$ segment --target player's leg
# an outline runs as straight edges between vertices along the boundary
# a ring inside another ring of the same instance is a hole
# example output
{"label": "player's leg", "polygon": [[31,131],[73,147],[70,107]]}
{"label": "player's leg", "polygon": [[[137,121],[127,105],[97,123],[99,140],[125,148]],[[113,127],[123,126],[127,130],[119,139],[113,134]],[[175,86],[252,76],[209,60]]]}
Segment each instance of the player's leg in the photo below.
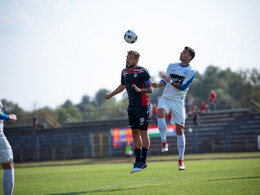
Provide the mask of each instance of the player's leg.
{"label": "player's leg", "polygon": [[12,162],[7,162],[9,163],[2,164],[3,170],[4,168],[3,181],[3,189],[4,195],[12,195],[14,187],[14,163]]}
{"label": "player's leg", "polygon": [[142,140],[142,149],[141,158],[141,162],[146,163],[146,158],[147,158],[150,145],[150,139],[148,134],[148,130],[140,130],[140,132]]}
{"label": "player's leg", "polygon": [[170,111],[168,103],[166,98],[161,98],[161,99],[158,105],[157,109],[157,113],[158,119],[157,117],[158,128],[160,132],[162,144],[162,152],[168,152],[168,148],[169,146],[166,139],[167,130],[167,126],[165,118]]}
{"label": "player's leg", "polygon": [[162,143],[162,152],[168,152],[168,144],[166,138],[167,130],[167,126],[165,118],[167,114],[169,111],[166,100],[165,98],[162,98],[159,103],[157,110],[157,114],[158,118],[157,117],[158,129],[159,129]]}
{"label": "player's leg", "polygon": [[8,141],[4,135],[2,134],[1,133],[0,140],[0,163],[2,166],[4,171],[3,178],[3,189],[4,195],[11,195],[13,191],[14,185],[14,171],[13,154],[12,149]]}
{"label": "player's leg", "polygon": [[139,126],[142,142],[142,147],[141,162],[145,163],[144,164],[142,167],[143,168],[147,167],[146,159],[148,155],[148,151],[150,147],[150,139],[148,133],[148,127],[150,120],[150,106],[143,106],[142,108],[141,106],[140,113]]}
{"label": "player's leg", "polygon": [[158,126],[160,133],[162,142],[165,142],[166,140],[167,125],[166,122],[165,118],[167,114],[166,110],[163,108],[161,108],[157,110],[158,116]]}
{"label": "player's leg", "polygon": [[140,130],[140,132],[142,139],[142,144],[143,144],[141,152],[141,158],[140,163],[139,161],[134,169],[134,172],[136,172],[140,171],[148,166],[146,160],[147,158],[150,145],[150,139],[148,135],[148,131],[146,130]]}
{"label": "player's leg", "polygon": [[141,155],[142,141],[141,136],[138,127],[138,116],[136,107],[133,107],[129,106],[127,111],[128,111],[129,122],[129,126],[132,130],[133,145],[134,147],[135,162],[133,168],[130,172],[131,173],[135,172],[135,168],[136,168],[138,161],[139,163],[141,159]]}
{"label": "player's leg", "polygon": [[132,129],[133,144],[134,148],[135,155],[136,159],[135,162],[138,163],[141,159],[141,155],[142,141],[139,129]]}
{"label": "player's leg", "polygon": [[130,172],[131,173],[135,172],[135,167],[136,169],[137,165],[141,160],[141,155],[142,141],[141,136],[139,130],[140,129],[132,129],[133,144],[134,148],[135,162],[133,168]]}
{"label": "player's leg", "polygon": [[141,152],[141,158],[139,162],[136,161],[135,165],[133,169],[130,173],[134,172],[138,172],[147,167],[147,163],[146,160],[147,158],[150,145],[150,139],[148,133],[148,131],[146,130],[139,130],[141,136],[139,137],[141,137],[142,149],[140,150]]}
{"label": "player's leg", "polygon": [[177,146],[179,155],[178,166],[179,170],[185,170],[185,167],[183,162],[184,158],[185,149],[186,141],[184,131],[184,127],[178,124],[176,124],[176,128],[177,140]]}
{"label": "player's leg", "polygon": [[185,148],[186,142],[184,133],[185,117],[185,110],[184,101],[182,100],[176,100],[176,101],[169,103],[172,105],[170,105],[172,113],[172,117],[171,122],[175,124],[176,128],[177,140],[177,146],[179,155],[178,166],[179,170],[185,170],[185,167],[183,163],[184,157]]}
{"label": "player's leg", "polygon": [[150,145],[150,139],[148,133],[148,127],[150,119],[149,114],[150,116],[150,107],[148,106],[141,106],[139,112],[139,131],[141,136],[142,142],[141,160],[137,165],[137,166],[135,169],[135,171],[140,171],[145,168],[147,167],[146,159],[147,159],[149,149]]}
{"label": "player's leg", "polygon": [[145,168],[147,167],[146,159],[148,155],[148,151],[150,146],[150,139],[148,135],[148,131],[142,130],[143,131],[139,130],[138,129],[140,141],[139,143],[141,143],[135,146],[137,147],[138,145],[138,150],[137,148],[133,151],[135,151],[136,160],[134,166],[134,168],[129,172],[131,173],[140,171]]}
{"label": "player's leg", "polygon": [[167,126],[165,118],[167,114],[168,113],[164,110],[166,109],[160,108],[158,111],[158,117],[157,121],[158,125],[158,130],[159,128],[161,138],[162,146],[162,150],[163,154],[164,152],[168,152],[168,145],[166,136],[167,134]]}

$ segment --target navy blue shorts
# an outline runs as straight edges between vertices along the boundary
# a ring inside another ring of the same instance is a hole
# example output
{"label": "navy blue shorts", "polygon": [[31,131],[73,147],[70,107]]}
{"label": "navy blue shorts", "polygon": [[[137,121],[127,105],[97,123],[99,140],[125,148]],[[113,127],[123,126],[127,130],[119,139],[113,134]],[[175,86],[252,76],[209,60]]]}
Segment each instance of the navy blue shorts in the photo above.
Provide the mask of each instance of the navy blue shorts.
{"label": "navy blue shorts", "polygon": [[148,126],[150,119],[150,107],[149,105],[147,106],[129,106],[127,111],[128,111],[129,122],[129,126],[131,129],[148,130]]}

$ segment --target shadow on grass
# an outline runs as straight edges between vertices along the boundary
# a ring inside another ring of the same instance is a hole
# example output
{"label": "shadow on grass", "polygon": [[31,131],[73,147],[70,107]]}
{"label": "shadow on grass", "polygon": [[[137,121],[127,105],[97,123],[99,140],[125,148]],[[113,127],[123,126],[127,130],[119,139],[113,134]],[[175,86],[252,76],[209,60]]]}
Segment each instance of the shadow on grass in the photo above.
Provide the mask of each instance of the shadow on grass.
{"label": "shadow on grass", "polygon": [[245,177],[231,178],[215,179],[207,180],[205,181],[217,181],[230,180],[235,180],[248,179],[255,179],[260,178],[260,176],[256,176],[254,177]]}
{"label": "shadow on grass", "polygon": [[91,193],[96,193],[113,192],[122,191],[135,190],[139,188],[125,188],[123,189],[97,189],[82,191],[78,192],[74,192],[60,193],[53,193],[48,195],[77,195]]}

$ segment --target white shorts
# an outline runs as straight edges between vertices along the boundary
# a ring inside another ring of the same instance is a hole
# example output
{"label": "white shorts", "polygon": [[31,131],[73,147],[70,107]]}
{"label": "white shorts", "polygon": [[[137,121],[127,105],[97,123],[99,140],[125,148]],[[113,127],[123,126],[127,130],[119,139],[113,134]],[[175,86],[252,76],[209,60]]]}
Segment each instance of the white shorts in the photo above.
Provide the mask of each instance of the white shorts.
{"label": "white shorts", "polygon": [[0,164],[3,164],[13,161],[13,154],[12,149],[8,141],[3,133],[0,133]]}
{"label": "white shorts", "polygon": [[186,113],[185,107],[185,103],[183,99],[170,99],[166,97],[162,97],[159,102],[157,109],[157,110],[161,108],[165,109],[167,113],[167,115],[170,111],[172,115],[171,119],[171,123],[174,124],[178,124],[184,127],[185,123],[185,111]]}

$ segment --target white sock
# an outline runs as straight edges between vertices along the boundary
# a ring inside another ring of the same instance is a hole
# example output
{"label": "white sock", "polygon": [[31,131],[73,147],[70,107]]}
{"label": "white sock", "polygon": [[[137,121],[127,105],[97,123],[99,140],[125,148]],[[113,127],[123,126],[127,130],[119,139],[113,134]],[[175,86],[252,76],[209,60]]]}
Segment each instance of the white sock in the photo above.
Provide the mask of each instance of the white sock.
{"label": "white sock", "polygon": [[14,169],[6,169],[4,170],[3,181],[3,187],[4,195],[12,195],[14,186]]}
{"label": "white sock", "polygon": [[179,160],[184,160],[184,156],[186,141],[184,133],[183,135],[177,135],[177,145],[179,156]]}
{"label": "white sock", "polygon": [[167,125],[165,119],[166,118],[159,118],[157,119],[158,125],[158,126],[160,133],[162,143],[165,142],[166,142]]}

